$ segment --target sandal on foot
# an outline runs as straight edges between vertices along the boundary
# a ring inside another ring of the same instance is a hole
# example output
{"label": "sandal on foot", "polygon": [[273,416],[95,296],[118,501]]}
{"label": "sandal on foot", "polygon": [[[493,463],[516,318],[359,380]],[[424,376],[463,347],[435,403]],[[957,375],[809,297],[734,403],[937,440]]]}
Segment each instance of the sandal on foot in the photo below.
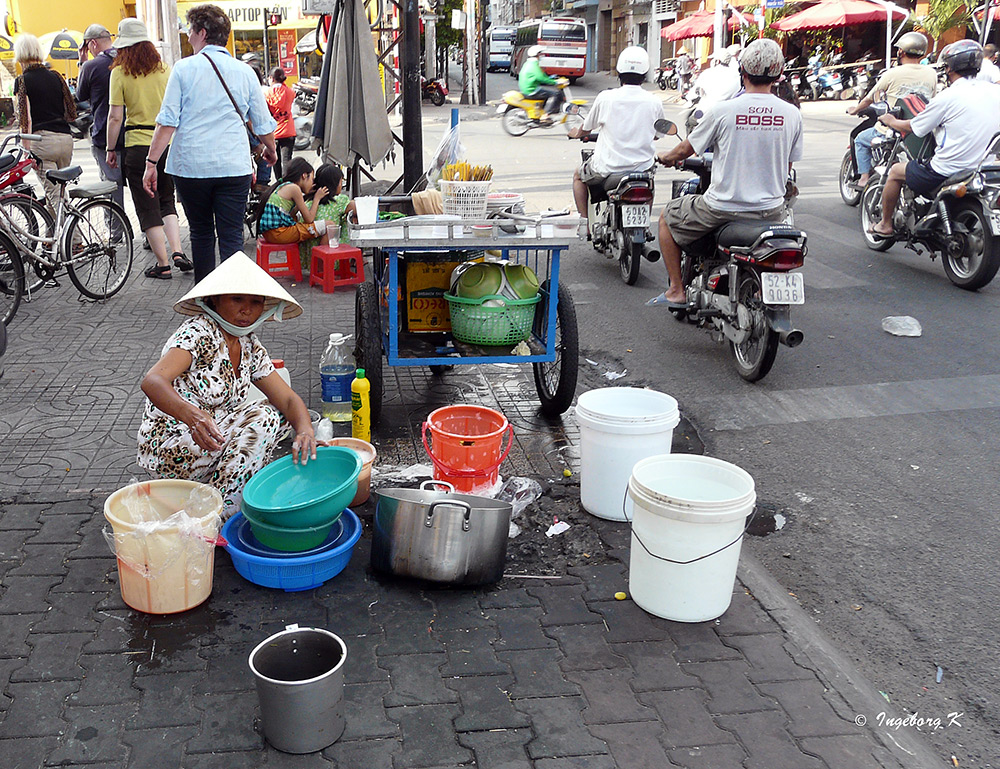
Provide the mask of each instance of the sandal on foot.
{"label": "sandal on foot", "polygon": [[662,293],[651,299],[646,302],[646,306],[664,306],[669,309],[674,310],[684,310],[688,309],[689,305],[686,301],[677,302],[666,298],[666,292],[662,292]]}
{"label": "sandal on foot", "polygon": [[174,266],[183,272],[187,272],[193,270],[194,266],[191,260],[182,252],[173,252],[172,257]]}
{"label": "sandal on foot", "polygon": [[882,232],[877,229],[873,226],[867,230],[868,233],[876,238],[885,239],[890,239],[896,236],[894,230],[887,233]]}
{"label": "sandal on foot", "polygon": [[171,269],[169,265],[161,266],[155,264],[144,272],[145,276],[150,278],[167,280],[172,279]]}

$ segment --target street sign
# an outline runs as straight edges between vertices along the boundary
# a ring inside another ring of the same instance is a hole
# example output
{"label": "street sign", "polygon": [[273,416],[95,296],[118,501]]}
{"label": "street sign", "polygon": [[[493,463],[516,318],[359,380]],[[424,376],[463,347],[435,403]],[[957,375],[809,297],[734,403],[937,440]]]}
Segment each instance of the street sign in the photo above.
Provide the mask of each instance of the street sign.
{"label": "street sign", "polygon": [[764,0],[763,7],[766,9],[773,9],[782,8],[785,4],[785,0]]}

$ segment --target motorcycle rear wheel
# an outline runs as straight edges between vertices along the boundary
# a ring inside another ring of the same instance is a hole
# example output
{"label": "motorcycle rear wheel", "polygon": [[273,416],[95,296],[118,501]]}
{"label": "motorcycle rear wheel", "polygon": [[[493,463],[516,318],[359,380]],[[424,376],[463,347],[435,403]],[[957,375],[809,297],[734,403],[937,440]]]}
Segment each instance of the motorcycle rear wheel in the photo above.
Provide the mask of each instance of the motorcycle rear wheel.
{"label": "motorcycle rear wheel", "polygon": [[618,230],[615,234],[616,247],[621,278],[628,285],[634,285],[638,279],[642,257],[643,247],[641,243],[634,243],[623,231]]}
{"label": "motorcycle rear wheel", "polygon": [[775,359],[779,340],[777,332],[770,328],[765,318],[760,279],[754,272],[745,271],[740,275],[737,294],[739,304],[745,307],[748,313],[751,332],[747,340],[740,344],[729,342],[738,373],[744,380],[751,382],[759,381],[770,371]]}
{"label": "motorcycle rear wheel", "polygon": [[870,183],[864,190],[861,197],[860,216],[863,237],[868,248],[872,250],[883,252],[889,249],[895,242],[895,238],[887,238],[877,237],[869,232],[872,226],[881,220],[881,197],[884,184],[879,183]]}
{"label": "motorcycle rear wheel", "polygon": [[863,191],[854,185],[853,178],[857,171],[849,148],[843,159],[841,166],[839,180],[839,188],[842,199],[846,205],[853,207],[859,204]]}
{"label": "motorcycle rear wheel", "polygon": [[502,115],[502,126],[505,132],[512,136],[517,137],[524,135],[529,130],[530,124],[530,120],[525,110],[517,107],[511,107]]}
{"label": "motorcycle rear wheel", "polygon": [[435,106],[442,106],[445,102],[445,97],[443,93],[439,90],[433,90],[430,95],[430,99],[431,103]]}
{"label": "motorcycle rear wheel", "polygon": [[984,214],[980,203],[974,200],[957,202],[952,212],[953,237],[961,238],[964,242],[960,254],[947,250],[942,253],[942,261],[946,275],[953,284],[966,290],[976,290],[985,286],[993,279],[1000,267],[1000,239],[993,235],[990,221]]}

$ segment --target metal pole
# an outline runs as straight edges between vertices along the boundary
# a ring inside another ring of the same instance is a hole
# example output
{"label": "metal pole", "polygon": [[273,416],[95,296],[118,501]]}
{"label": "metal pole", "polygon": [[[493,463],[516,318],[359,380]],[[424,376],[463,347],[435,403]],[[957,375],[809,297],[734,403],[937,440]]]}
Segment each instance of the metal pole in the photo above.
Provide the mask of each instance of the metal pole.
{"label": "metal pole", "polygon": [[264,28],[263,35],[263,54],[264,72],[270,72],[268,36],[269,20],[270,9],[266,8],[263,11]]}
{"label": "metal pole", "polygon": [[486,73],[488,61],[487,44],[487,12],[488,6],[486,0],[480,0],[479,7],[478,43],[477,48],[479,63],[479,104],[484,105],[487,103],[486,92]]}
{"label": "metal pole", "polygon": [[420,75],[419,8],[419,0],[404,0],[400,52],[400,65],[402,81],[402,126],[403,140],[404,188],[410,192],[419,180],[423,172]]}

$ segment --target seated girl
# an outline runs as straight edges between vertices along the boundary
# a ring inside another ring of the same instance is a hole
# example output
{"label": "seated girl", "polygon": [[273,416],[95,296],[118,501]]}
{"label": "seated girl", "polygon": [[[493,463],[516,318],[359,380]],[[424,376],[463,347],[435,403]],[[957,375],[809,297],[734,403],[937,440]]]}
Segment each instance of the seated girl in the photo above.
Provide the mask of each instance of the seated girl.
{"label": "seated girl", "polygon": [[[316,218],[321,199],[328,193],[325,187],[315,188],[313,167],[304,158],[293,158],[288,164],[280,181],[272,186],[264,198],[265,202],[259,218],[259,229],[264,240],[276,244],[290,244],[318,238],[329,245],[328,226],[336,223]],[[304,196],[310,192],[314,192],[312,204],[307,206]],[[301,221],[296,220],[295,213],[301,217]]]}
{"label": "seated girl", "polygon": [[[355,211],[355,204],[342,192],[344,176],[339,167],[333,164],[323,164],[316,170],[314,181],[318,188],[313,198],[313,202],[319,199],[319,205],[316,211],[316,218],[324,220],[331,224],[340,226],[339,243],[345,243],[349,241],[347,222],[348,215]],[[324,243],[323,238],[314,238],[304,242],[300,249],[301,261],[304,269],[309,267],[312,247]],[[320,195],[318,190],[326,190],[325,195]]]}

